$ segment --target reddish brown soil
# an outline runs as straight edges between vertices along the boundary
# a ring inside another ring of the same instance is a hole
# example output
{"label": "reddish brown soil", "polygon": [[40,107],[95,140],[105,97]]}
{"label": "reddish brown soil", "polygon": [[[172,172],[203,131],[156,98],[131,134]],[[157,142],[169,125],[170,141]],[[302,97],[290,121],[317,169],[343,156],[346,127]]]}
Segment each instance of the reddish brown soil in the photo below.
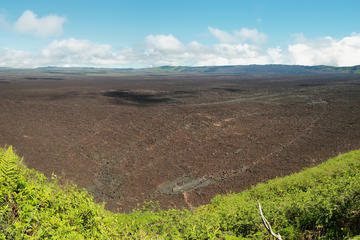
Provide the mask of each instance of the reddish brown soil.
{"label": "reddish brown soil", "polygon": [[101,77],[64,76],[53,78],[46,78],[10,76],[1,76],[0,93],[0,146],[13,145],[29,167],[42,171],[49,176],[53,172],[67,180],[89,190],[98,201],[106,201],[108,209],[126,212],[145,201],[158,200],[163,208],[176,207],[191,207],[206,203],[217,194],[244,190],[257,183],[279,176],[283,176],[317,164],[340,153],[360,148],[360,76],[340,75],[244,77],[238,76],[159,76]]}

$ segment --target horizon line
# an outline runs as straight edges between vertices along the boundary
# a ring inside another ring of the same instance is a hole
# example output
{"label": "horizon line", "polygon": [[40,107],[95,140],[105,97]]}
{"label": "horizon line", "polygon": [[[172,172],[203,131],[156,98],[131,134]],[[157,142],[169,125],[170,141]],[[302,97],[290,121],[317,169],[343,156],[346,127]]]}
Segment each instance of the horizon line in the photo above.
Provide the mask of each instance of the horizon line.
{"label": "horizon line", "polygon": [[308,65],[288,64],[247,64],[243,65],[212,65],[200,66],[178,65],[164,65],[153,67],[138,67],[140,68],[132,67],[107,67],[85,66],[58,66],[54,65],[44,66],[40,66],[32,68],[20,68],[12,67],[0,66],[0,71],[1,69],[24,70],[33,70],[45,68],[51,68],[74,69],[107,69],[112,70],[110,69],[125,70],[143,70],[148,69],[167,68],[165,67],[172,68],[180,67],[189,68],[198,68],[221,67],[236,67],[259,66],[290,66],[295,67],[293,66],[300,67],[320,67],[343,68],[349,68],[360,67],[360,65],[344,66],[321,65]]}

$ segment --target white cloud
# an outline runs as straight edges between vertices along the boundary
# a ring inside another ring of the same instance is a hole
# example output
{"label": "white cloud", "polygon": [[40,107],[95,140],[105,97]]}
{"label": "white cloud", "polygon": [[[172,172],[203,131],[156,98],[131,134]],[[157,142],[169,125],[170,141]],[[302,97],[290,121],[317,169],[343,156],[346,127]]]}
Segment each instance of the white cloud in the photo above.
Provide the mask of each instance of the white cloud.
{"label": "white cloud", "polygon": [[56,40],[52,42],[46,47],[41,51],[41,57],[49,62],[50,65],[58,65],[63,66],[67,65],[74,66],[104,66],[108,65],[121,64],[123,61],[122,56],[118,54],[113,51],[111,45],[92,43],[86,40],[80,40],[71,38],[63,40],[60,41]]}
{"label": "white cloud", "polygon": [[351,35],[338,40],[331,37],[326,37],[318,39],[313,40],[309,40],[303,37],[296,43],[288,46],[288,52],[290,60],[292,64],[305,65],[322,65],[345,66],[351,66],[360,64],[360,34],[352,33]]}
{"label": "white cloud", "polygon": [[5,66],[18,68],[27,67],[33,67],[33,65],[32,60],[33,62],[32,54],[29,53],[24,51],[16,50],[5,48],[0,53],[0,66]]}
{"label": "white cloud", "polygon": [[81,40],[72,38],[60,40],[54,40],[37,53],[31,53],[22,51],[7,49],[0,50],[0,66],[21,67],[33,67],[53,65],[58,66],[85,66],[108,67],[145,67],[167,65],[183,65],[194,66],[227,65],[266,64],[332,65],[339,66],[360,65],[360,34],[354,33],[349,36],[337,40],[331,37],[327,37],[316,39],[307,39],[302,35],[296,38],[295,42],[284,48],[278,46],[267,48],[261,43],[266,36],[256,30],[243,28],[239,31],[234,31],[230,39],[224,31],[213,29],[214,37],[220,41],[211,45],[205,45],[195,41],[185,44],[172,35],[150,35],[146,37],[142,48],[128,48],[118,51],[114,50],[110,45],[95,43],[85,40]]}
{"label": "white cloud", "polygon": [[24,68],[30,68],[42,66],[60,66],[64,67],[87,66],[109,67],[116,66],[122,66],[126,63],[123,55],[112,50],[110,45],[92,43],[86,40],[80,40],[71,38],[69,39],[52,41],[49,45],[42,49],[40,53],[33,53],[8,49],[4,49],[0,54],[0,66],[4,66]]}
{"label": "white cloud", "polygon": [[36,14],[29,10],[26,10],[19,18],[14,24],[13,28],[16,32],[38,36],[43,37],[47,37],[58,36],[63,33],[63,25],[66,20],[66,18],[53,15],[44,16],[39,18]]}
{"label": "white cloud", "polygon": [[226,32],[219,29],[214,28],[212,27],[208,27],[209,32],[216,38],[221,42],[224,43],[231,43],[236,41],[236,37]]}
{"label": "white cloud", "polygon": [[274,48],[268,48],[266,52],[269,58],[271,63],[288,64],[289,64],[288,59],[287,61],[287,56],[279,46],[278,46]]}
{"label": "white cloud", "polygon": [[150,35],[145,38],[145,43],[148,48],[155,51],[180,51],[184,50],[184,45],[177,39],[171,34],[167,35]]}
{"label": "white cloud", "polygon": [[265,34],[260,32],[256,29],[254,29],[242,28],[241,30],[237,31],[234,32],[234,35],[241,41],[248,41],[259,44],[262,44],[266,42],[266,38],[267,38]]}
{"label": "white cloud", "polygon": [[240,30],[236,30],[231,34],[227,32],[212,27],[208,27],[209,32],[217,39],[222,43],[245,43],[262,44],[266,42],[266,38],[267,38],[265,34],[260,32],[256,29],[243,28]]}

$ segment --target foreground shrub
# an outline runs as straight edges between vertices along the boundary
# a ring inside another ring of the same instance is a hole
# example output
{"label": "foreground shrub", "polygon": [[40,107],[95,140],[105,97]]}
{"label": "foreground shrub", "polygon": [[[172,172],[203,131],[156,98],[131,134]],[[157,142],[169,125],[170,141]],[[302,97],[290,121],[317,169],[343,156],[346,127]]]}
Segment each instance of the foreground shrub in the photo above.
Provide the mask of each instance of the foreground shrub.
{"label": "foreground shrub", "polygon": [[46,238],[61,239],[272,239],[262,224],[257,207],[256,200],[260,201],[263,207],[264,214],[271,224],[275,232],[279,232],[284,239],[343,239],[360,234],[360,151],[354,151],[329,160],[323,164],[283,178],[278,178],[255,186],[251,189],[237,194],[220,195],[214,198],[210,204],[199,207],[193,211],[185,210],[159,210],[150,203],[130,214],[115,214],[104,210],[103,205],[95,204],[92,197],[84,190],[79,189],[75,186],[59,186],[55,177],[50,181],[43,175],[33,170],[28,169],[20,163],[10,165],[11,173],[7,173],[4,162],[18,162],[18,158],[11,149],[0,149],[0,239],[42,239]]}
{"label": "foreground shrub", "polygon": [[[274,230],[282,235],[284,239],[343,239],[360,233],[360,151],[354,151],[334,158],[316,167],[307,169],[299,173],[283,178],[279,178],[257,185],[250,190],[242,192],[238,194],[220,195],[214,198],[210,204],[202,206],[192,212],[175,210],[160,212],[154,215],[161,218],[152,222],[136,222],[132,228],[128,228],[129,233],[138,233],[137,228],[147,233],[149,237],[161,235],[164,239],[168,238],[203,239],[241,239],[245,238],[258,239],[272,239],[263,227],[256,203],[256,199],[261,202],[266,217],[272,225]],[[139,215],[133,214],[126,218],[139,219]],[[132,221],[126,220],[127,225]]]}
{"label": "foreground shrub", "polygon": [[28,169],[19,162],[19,158],[14,154],[11,148],[5,150],[0,148],[0,170],[5,165],[10,165],[15,161],[17,164],[16,168],[12,167],[10,172],[2,171],[0,186],[0,239],[44,239],[48,238],[59,239],[100,239],[115,238],[117,235],[111,230],[114,229],[113,220],[114,216],[112,213],[105,211],[102,205],[95,204],[92,198],[86,191],[79,189],[75,186],[59,186],[55,177],[52,181],[48,181],[44,175],[32,170]]}

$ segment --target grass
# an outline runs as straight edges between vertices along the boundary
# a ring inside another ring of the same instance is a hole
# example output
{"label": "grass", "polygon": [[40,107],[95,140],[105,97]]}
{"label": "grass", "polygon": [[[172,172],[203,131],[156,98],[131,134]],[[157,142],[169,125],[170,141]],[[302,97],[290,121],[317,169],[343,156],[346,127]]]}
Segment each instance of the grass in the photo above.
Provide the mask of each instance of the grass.
{"label": "grass", "polygon": [[275,232],[280,233],[283,239],[341,239],[354,237],[360,234],[360,151],[353,151],[331,159],[316,167],[307,169],[302,172],[256,185],[249,190],[240,193],[216,196],[210,204],[201,206],[194,210],[160,210],[156,203],[149,203],[129,214],[120,214],[112,213],[104,209],[104,204],[97,204],[87,192],[73,185],[59,185],[55,175],[49,180],[42,174],[23,165],[12,149],[0,149],[0,165],[16,161],[16,177],[7,178],[6,170],[0,178],[0,239],[272,239],[262,224],[256,204],[256,199],[261,202],[265,216],[272,225]]}

